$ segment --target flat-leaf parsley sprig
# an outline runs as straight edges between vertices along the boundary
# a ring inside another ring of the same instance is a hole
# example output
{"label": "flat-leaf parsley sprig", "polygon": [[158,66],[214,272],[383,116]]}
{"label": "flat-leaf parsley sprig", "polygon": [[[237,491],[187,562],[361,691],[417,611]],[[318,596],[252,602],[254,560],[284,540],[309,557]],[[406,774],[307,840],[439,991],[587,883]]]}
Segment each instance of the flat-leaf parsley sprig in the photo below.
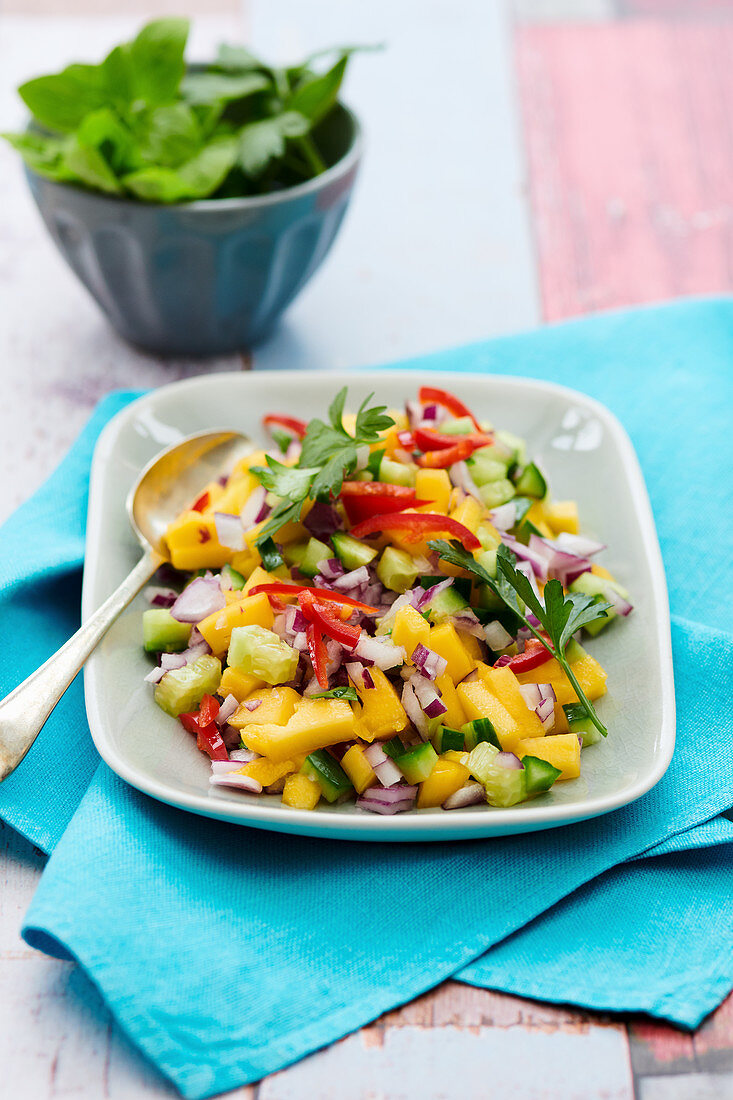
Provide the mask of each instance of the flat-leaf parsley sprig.
{"label": "flat-leaf parsley sprig", "polygon": [[298,463],[295,467],[286,466],[270,456],[267,457],[267,467],[253,467],[251,472],[257,476],[264,488],[281,498],[258,537],[257,544],[274,535],[285,523],[299,520],[303,502],[307,499],[330,501],[338,496],[344,479],[355,472],[359,448],[377,442],[381,433],[394,425],[394,419],[387,414],[385,405],[369,407],[374,394],[370,394],[362,403],[357,413],[353,436],[342,425],[348,389],[344,387],[337,394],[328,410],[329,424],[316,417],[309,422]]}
{"label": "flat-leaf parsley sprig", "polygon": [[[427,545],[444,560],[471,573],[494,592],[534,635],[559,663],[573,687],[586,714],[604,737],[608,732],[581,687],[566,657],[565,648],[572,636],[582,627],[606,616],[611,605],[593,596],[581,593],[565,593],[561,583],[556,579],[548,580],[544,590],[544,603],[536,594],[528,578],[516,569],[516,556],[502,543],[497,550],[497,574],[494,578],[457,541],[433,540]],[[528,607],[545,633],[535,626],[520,607],[519,599]]]}

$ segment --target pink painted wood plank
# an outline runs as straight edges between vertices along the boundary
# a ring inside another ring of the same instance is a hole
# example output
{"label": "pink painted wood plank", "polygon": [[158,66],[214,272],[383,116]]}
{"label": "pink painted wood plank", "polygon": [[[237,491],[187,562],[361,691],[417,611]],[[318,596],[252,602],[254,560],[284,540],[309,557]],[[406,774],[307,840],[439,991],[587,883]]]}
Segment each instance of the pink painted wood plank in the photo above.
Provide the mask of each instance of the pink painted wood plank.
{"label": "pink painted wood plank", "polygon": [[596,310],[646,302],[686,294],[726,292],[733,289],[733,68],[729,62],[733,46],[733,23],[634,21],[627,23],[521,27],[517,33],[517,59],[530,172],[530,183],[544,316],[552,320]]}

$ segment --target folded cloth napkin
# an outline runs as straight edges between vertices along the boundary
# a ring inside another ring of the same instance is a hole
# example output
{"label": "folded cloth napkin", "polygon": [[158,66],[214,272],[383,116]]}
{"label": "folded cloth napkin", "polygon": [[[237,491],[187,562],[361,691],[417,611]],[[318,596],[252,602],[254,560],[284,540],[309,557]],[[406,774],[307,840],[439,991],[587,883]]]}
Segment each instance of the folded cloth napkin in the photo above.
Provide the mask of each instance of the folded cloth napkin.
{"label": "folded cloth napkin", "polygon": [[[613,1009],[645,1010],[693,1027],[733,985],[731,890],[733,871],[730,821],[719,816],[733,806],[730,711],[725,684],[733,650],[725,554],[732,518],[722,501],[730,446],[724,405],[733,354],[733,303],[703,301],[597,318],[424,358],[405,366],[530,375],[563,381],[605,401],[631,430],[650,488],[671,587],[679,746],[666,777],[639,802],[602,818],[546,833],[446,845],[367,845],[280,836],[198,818],[149,800],[94,762],[76,684],[17,773],[0,788],[0,815],[52,854],[23,929],[28,942],[50,953],[78,959],[126,1031],[185,1096],[202,1097],[252,1081],[343,1035],[450,976],[519,994]],[[22,650],[8,652],[0,676],[0,689],[7,691],[74,629],[89,454],[100,425],[131,396],[117,394],[103,403],[76,448],[48,484],[0,530],[0,609],[12,635],[26,639]]]}

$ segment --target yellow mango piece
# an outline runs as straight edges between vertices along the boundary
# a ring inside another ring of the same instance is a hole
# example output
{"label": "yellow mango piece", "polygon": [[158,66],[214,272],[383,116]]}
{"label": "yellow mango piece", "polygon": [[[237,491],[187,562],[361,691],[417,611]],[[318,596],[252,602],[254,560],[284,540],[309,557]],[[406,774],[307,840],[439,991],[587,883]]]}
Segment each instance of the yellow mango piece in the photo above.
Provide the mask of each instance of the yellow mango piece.
{"label": "yellow mango piece", "polygon": [[316,750],[353,738],[355,721],[354,713],[346,700],[302,698],[297,704],[294,712],[286,724],[264,723],[247,725],[245,736],[247,747],[275,762],[280,762],[302,754],[306,755]]}
{"label": "yellow mango piece", "polygon": [[377,777],[372,767],[366,759],[362,748],[354,744],[344,755],[341,761],[341,766],[348,776],[357,792],[360,794],[377,781]]}
{"label": "yellow mango piece", "polygon": [[[553,658],[537,668],[524,673],[520,673],[517,678],[520,684],[541,683],[548,683],[552,685],[556,694],[554,733],[560,734],[568,730],[567,721],[562,707],[567,704],[578,703],[578,698],[574,689],[558,662]],[[582,657],[571,663],[571,667],[581,687],[591,702],[605,694],[607,674],[598,661],[587,652]]]}
{"label": "yellow mango piece", "polygon": [[265,450],[256,450],[238,461],[234,468],[231,476],[234,477],[241,474],[248,473],[251,467],[258,466],[267,467],[266,454]]}
{"label": "yellow mango piece", "polygon": [[482,505],[472,496],[467,496],[450,514],[451,518],[462,524],[475,534],[478,529],[484,522],[486,515],[486,511]]}
{"label": "yellow mango piece", "polygon": [[428,778],[421,783],[417,801],[417,808],[423,808],[439,806],[449,797],[464,786],[469,777],[469,769],[459,763],[440,756]]}
{"label": "yellow mango piece", "polygon": [[574,501],[559,501],[550,504],[546,503],[544,509],[546,519],[555,534],[566,532],[574,535],[579,533],[579,521],[577,505]]}
{"label": "yellow mango piece", "polygon": [[271,630],[274,622],[274,615],[267,596],[264,592],[253,596],[247,596],[235,603],[228,604],[225,608],[211,614],[198,624],[199,630],[215,655],[223,656],[229,648],[233,628],[248,625],[258,625]]}
{"label": "yellow mango piece", "polygon": [[441,755],[440,759],[449,760],[460,764],[467,767],[467,762],[469,758],[469,753],[465,751],[449,750]]}
{"label": "yellow mango piece", "polygon": [[[231,566],[246,578],[260,565],[261,559],[258,552],[253,553],[249,550],[242,550],[234,553],[231,560]],[[243,590],[239,590],[235,594],[237,598],[241,598]]]}
{"label": "yellow mango piece", "polygon": [[[252,588],[261,584],[276,583],[278,578],[269,573],[258,564],[250,575],[241,592],[242,597],[247,596]],[[233,564],[234,569],[237,566]]]}
{"label": "yellow mango piece", "polygon": [[591,573],[602,578],[612,580],[614,579],[612,574],[604,567],[597,564],[593,564],[591,568]]}
{"label": "yellow mango piece", "polygon": [[230,477],[225,488],[221,492],[216,505],[216,511],[239,515],[254,489],[259,487],[259,481],[252,473],[241,473]]}
{"label": "yellow mango piece", "polygon": [[475,559],[486,550],[498,548],[501,542],[501,536],[498,530],[490,523],[488,519],[484,519],[480,525],[476,533],[482,544],[481,548],[472,553]]}
{"label": "yellow mango piece", "polygon": [[239,772],[254,779],[264,787],[270,786],[287,775],[294,773],[301,767],[302,761],[299,763],[292,759],[287,760],[276,763],[264,757],[253,761],[240,768]]}
{"label": "yellow mango piece", "polygon": [[287,776],[282,795],[282,803],[296,809],[313,810],[316,806],[321,796],[321,790],[319,784],[308,776],[297,774]]}
{"label": "yellow mango piece", "polygon": [[429,647],[430,625],[422,615],[413,607],[408,605],[399,609],[395,617],[392,635],[393,644],[403,647],[407,656],[408,663],[412,663],[411,656],[417,646],[421,643]]}
{"label": "yellow mango piece", "polygon": [[167,528],[166,539],[173,567],[185,571],[203,568],[218,569],[232,560],[233,552],[229,549],[221,546],[217,538],[214,520],[190,509],[182,514]]}
{"label": "yellow mango piece", "polygon": [[443,723],[451,728],[460,729],[467,720],[462,707],[454,684],[448,673],[444,672],[441,676],[437,677],[435,681],[436,687],[441,694],[441,699],[446,708],[446,712],[442,717]]}
{"label": "yellow mango piece", "polygon": [[544,729],[536,713],[528,708],[522,696],[518,679],[514,672],[508,667],[493,668],[481,663],[477,670],[480,677],[492,693],[516,720],[521,730],[521,737],[540,737],[544,735]]}
{"label": "yellow mango piece", "polygon": [[217,482],[210,482],[199,496],[197,503],[200,501],[204,494],[208,494],[208,499],[205,506],[199,508],[199,514],[205,515],[211,518],[215,510],[223,510],[218,508],[218,502],[223,495],[224,491],[223,487]]}
{"label": "yellow mango piece", "polygon": [[374,685],[372,689],[360,684],[355,685],[361,704],[354,704],[354,716],[358,724],[359,736],[368,741],[389,739],[407,728],[408,719],[397,692],[382,670],[374,667],[369,669]]}
{"label": "yellow mango piece", "polygon": [[446,672],[455,685],[463,679],[475,668],[476,662],[463,644],[454,626],[447,622],[431,629],[429,644],[429,648],[436,652],[446,660],[447,664]]}
{"label": "yellow mango piece", "polygon": [[447,515],[452,486],[446,469],[428,469],[419,468],[416,474],[415,485],[416,497],[431,502],[416,510],[426,512],[439,512]]}
{"label": "yellow mango piece", "polygon": [[[247,701],[252,702],[259,699],[260,704],[256,709],[250,710],[242,704],[229,719],[229,724],[240,730],[253,725],[273,724],[279,726],[284,726],[292,716],[301,697],[293,688],[284,687],[268,687],[256,690],[247,697]],[[264,755],[269,755],[250,743],[247,737],[247,747]]]}
{"label": "yellow mango piece", "polygon": [[471,657],[477,662],[481,662],[483,657],[484,652],[478,639],[473,635],[459,629],[457,633],[462,644]]}
{"label": "yellow mango piece", "polygon": [[527,738],[520,741],[516,753],[521,757],[528,755],[535,756],[550,763],[562,772],[557,781],[575,778],[580,775],[580,743],[577,735],[570,733],[554,734],[539,738]]}
{"label": "yellow mango piece", "polygon": [[499,701],[480,678],[459,683],[456,690],[467,720],[472,721],[484,717],[489,718],[495,729],[503,750],[514,751],[522,735],[521,727],[515,718]]}
{"label": "yellow mango piece", "polygon": [[225,698],[231,694],[241,703],[256,690],[265,687],[265,682],[254,676],[232,667],[224,669],[218,692]]}

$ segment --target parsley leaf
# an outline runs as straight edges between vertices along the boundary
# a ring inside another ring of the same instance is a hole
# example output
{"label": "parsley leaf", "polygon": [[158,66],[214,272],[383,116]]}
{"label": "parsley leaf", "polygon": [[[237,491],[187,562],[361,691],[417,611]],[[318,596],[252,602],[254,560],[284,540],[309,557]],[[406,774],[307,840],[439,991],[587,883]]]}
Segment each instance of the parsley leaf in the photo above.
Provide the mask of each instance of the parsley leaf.
{"label": "parsley leaf", "polygon": [[[456,541],[433,540],[428,543],[430,549],[438,553],[441,558],[471,573],[501,598],[560,664],[573,687],[584,711],[602,735],[606,737],[607,731],[581,687],[565,655],[565,646],[576,631],[591,622],[606,616],[611,604],[597,601],[597,597],[579,593],[564,593],[561,583],[555,579],[548,581],[544,591],[544,604],[535,592],[528,578],[516,568],[516,557],[503,543],[497,550],[497,574],[494,578]],[[520,609],[517,595],[534,615],[548,636],[543,635]]]}
{"label": "parsley leaf", "polygon": [[312,699],[344,699],[355,702],[359,701],[359,697],[355,689],[350,686],[339,686],[334,688],[311,694],[308,697]]}
{"label": "parsley leaf", "polygon": [[392,417],[386,414],[386,406],[376,406],[368,408],[368,404],[374,396],[373,392],[364,401],[358,410],[355,429],[355,439],[358,444],[372,443],[378,439],[381,432],[386,430],[393,426],[395,422]]}
{"label": "parsley leaf", "polygon": [[258,547],[264,569],[269,572],[283,565],[283,558],[276,546],[271,536],[258,539]]}
{"label": "parsley leaf", "polygon": [[283,498],[288,498],[293,501],[305,499],[315,476],[319,471],[314,468],[304,468],[287,466],[267,455],[267,467],[252,467],[250,471],[257,476],[264,488]]}

